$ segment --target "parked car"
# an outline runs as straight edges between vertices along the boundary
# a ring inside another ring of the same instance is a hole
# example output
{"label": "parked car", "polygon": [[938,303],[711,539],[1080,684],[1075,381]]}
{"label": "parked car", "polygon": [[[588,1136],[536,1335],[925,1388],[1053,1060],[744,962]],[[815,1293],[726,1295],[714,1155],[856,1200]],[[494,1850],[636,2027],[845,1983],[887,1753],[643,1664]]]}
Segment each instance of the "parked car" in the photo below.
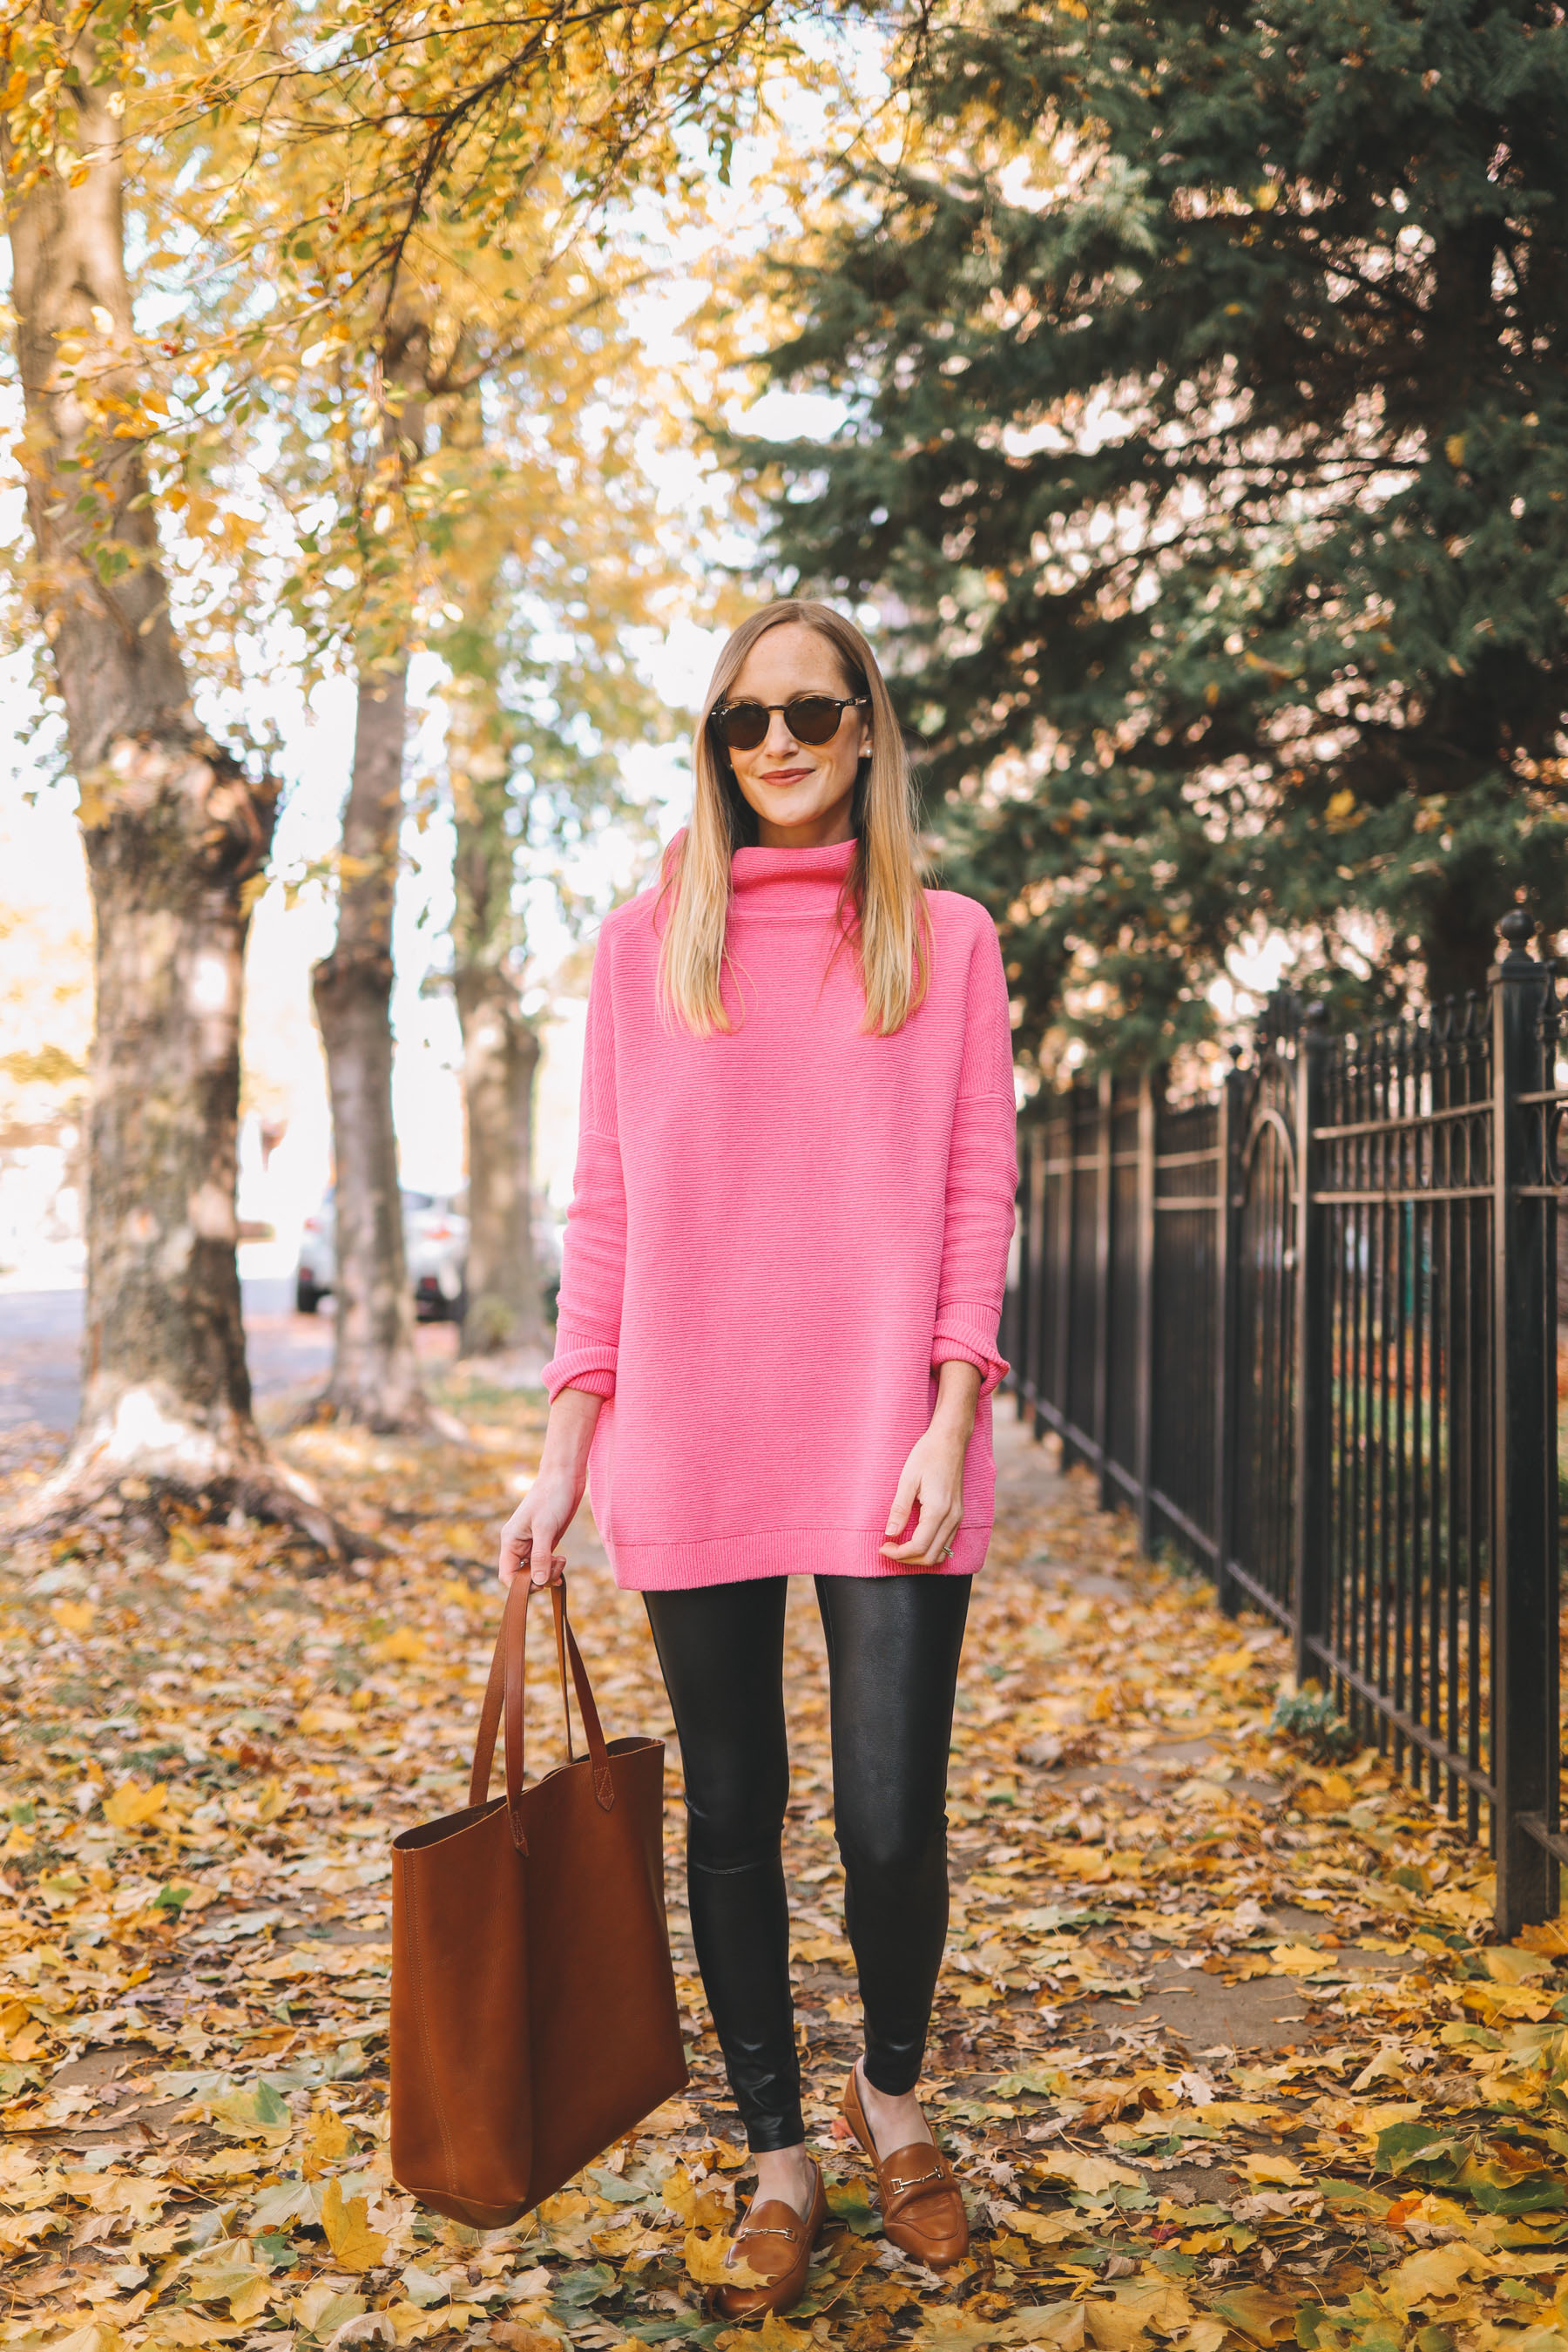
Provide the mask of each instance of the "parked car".
{"label": "parked car", "polygon": [[[465,1307],[468,1223],[453,1198],[404,1189],[402,1194],[405,1258],[418,1312],[426,1318],[460,1320]],[[296,1307],[302,1314],[316,1314],[321,1298],[331,1292],[336,1278],[334,1192],[330,1188],[316,1213],[305,1219],[296,1275]]]}

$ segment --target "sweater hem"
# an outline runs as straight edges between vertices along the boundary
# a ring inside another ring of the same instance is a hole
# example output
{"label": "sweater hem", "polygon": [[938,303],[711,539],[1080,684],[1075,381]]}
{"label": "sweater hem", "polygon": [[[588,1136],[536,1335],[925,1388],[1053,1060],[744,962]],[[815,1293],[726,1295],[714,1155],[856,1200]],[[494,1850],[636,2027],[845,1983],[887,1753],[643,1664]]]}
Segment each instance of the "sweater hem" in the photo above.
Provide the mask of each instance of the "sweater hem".
{"label": "sweater hem", "polygon": [[604,1539],[618,1587],[639,1591],[691,1589],[794,1575],[836,1575],[867,1579],[911,1575],[974,1574],[984,1564],[993,1527],[989,1520],[982,1524],[965,1523],[955,1537],[952,1557],[939,1567],[928,1568],[886,1559],[879,1549],[886,1537],[865,1529],[788,1529],[748,1534],[698,1542],[625,1543],[605,1535]]}

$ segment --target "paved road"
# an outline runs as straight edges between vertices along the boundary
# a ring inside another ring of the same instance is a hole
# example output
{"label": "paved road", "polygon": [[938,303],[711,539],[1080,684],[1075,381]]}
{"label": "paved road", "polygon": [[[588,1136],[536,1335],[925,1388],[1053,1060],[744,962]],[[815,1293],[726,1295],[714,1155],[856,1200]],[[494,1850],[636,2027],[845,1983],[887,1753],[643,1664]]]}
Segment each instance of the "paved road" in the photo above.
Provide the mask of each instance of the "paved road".
{"label": "paved road", "polygon": [[[35,1424],[66,1435],[75,1423],[79,1386],[79,1359],[82,1310],[81,1291],[62,1289],[0,1294],[0,1430]],[[255,1392],[262,1398],[326,1376],[331,1357],[332,1329],[330,1310],[307,1318],[293,1311],[293,1281],[275,1278],[246,1280],[243,1290],[249,1367]],[[421,1353],[448,1353],[454,1342],[454,1326],[422,1327]]]}

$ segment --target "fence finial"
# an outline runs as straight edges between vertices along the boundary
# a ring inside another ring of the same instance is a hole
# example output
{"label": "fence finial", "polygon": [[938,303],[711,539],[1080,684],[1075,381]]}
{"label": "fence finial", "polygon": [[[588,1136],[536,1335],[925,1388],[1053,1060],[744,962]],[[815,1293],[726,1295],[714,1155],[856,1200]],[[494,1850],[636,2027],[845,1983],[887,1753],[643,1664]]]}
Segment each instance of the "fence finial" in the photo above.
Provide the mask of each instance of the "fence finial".
{"label": "fence finial", "polygon": [[1536,933],[1536,924],[1524,908],[1516,907],[1501,919],[1498,929],[1508,950],[1502,960],[1505,965],[1531,962],[1527,945]]}

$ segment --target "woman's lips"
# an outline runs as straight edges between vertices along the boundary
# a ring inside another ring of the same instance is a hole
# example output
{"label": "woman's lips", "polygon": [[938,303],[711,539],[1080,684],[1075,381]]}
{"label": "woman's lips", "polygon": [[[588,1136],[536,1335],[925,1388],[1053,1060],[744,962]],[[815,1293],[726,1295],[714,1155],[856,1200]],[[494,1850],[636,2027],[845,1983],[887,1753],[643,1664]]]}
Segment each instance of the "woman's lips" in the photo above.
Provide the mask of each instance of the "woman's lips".
{"label": "woman's lips", "polygon": [[805,779],[812,772],[807,768],[795,768],[780,771],[764,772],[763,782],[775,785],[788,784]]}

